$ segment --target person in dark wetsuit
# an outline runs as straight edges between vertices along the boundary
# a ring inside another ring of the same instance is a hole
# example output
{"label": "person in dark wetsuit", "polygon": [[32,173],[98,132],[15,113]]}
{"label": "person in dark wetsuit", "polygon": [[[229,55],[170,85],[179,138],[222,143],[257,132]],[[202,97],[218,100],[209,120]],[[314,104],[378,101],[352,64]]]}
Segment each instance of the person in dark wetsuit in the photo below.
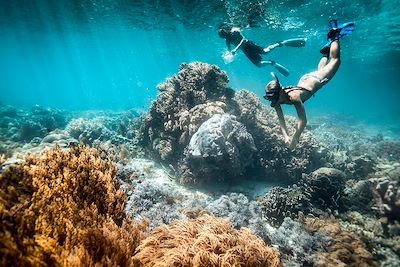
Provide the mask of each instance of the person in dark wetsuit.
{"label": "person in dark wetsuit", "polygon": [[[271,102],[271,106],[275,108],[279,121],[281,130],[284,137],[285,143],[289,144],[291,149],[295,147],[299,140],[300,136],[304,129],[307,123],[307,118],[303,103],[306,101],[325,85],[329,81],[331,80],[338,70],[341,62],[340,59],[340,52],[339,37],[337,37],[331,44],[327,54],[322,57],[318,65],[318,70],[304,75],[303,75],[296,86],[281,87],[278,78],[272,73],[275,79],[269,82],[266,87],[266,95],[263,97]],[[294,105],[296,109],[299,120],[295,133],[291,141],[290,139],[281,106],[283,104]]]}
{"label": "person in dark wetsuit", "polygon": [[[226,45],[230,53],[234,55],[240,48],[243,52],[252,63],[258,67],[270,66],[274,66],[279,72],[285,76],[289,75],[288,69],[276,62],[272,60],[263,60],[261,54],[267,54],[277,47],[287,46],[296,47],[305,47],[306,38],[301,38],[291,39],[275,43],[268,46],[264,48],[256,44],[252,41],[246,39],[242,34],[239,28],[233,27],[221,26],[218,32],[220,37],[226,40]],[[231,50],[232,45],[235,47]]]}

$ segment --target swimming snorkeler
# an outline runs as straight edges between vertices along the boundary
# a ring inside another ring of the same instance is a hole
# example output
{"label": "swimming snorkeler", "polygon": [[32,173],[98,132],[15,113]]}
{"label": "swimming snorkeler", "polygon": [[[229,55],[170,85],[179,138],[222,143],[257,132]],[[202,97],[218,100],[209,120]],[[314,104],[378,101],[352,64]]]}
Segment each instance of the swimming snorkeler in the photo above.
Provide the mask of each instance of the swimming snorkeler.
{"label": "swimming snorkeler", "polygon": [[[328,43],[320,51],[323,55],[318,65],[318,70],[304,75],[303,75],[296,86],[292,86],[282,87],[277,76],[273,73],[271,73],[275,80],[270,81],[266,86],[264,98],[271,102],[271,107],[275,108],[278,117],[281,130],[285,141],[292,150],[295,147],[307,123],[307,117],[304,107],[304,103],[334,77],[340,66],[340,50],[339,39],[344,36],[350,34],[354,29],[354,23],[346,23],[338,27],[335,19],[329,23],[331,28],[327,36]],[[299,119],[295,133],[292,139],[290,140],[281,106],[283,104],[294,105]]]}
{"label": "swimming snorkeler", "polygon": [[[288,69],[276,62],[272,60],[263,60],[261,54],[267,54],[277,47],[287,46],[294,47],[304,47],[306,42],[306,38],[300,38],[290,39],[272,44],[264,48],[256,44],[252,41],[246,39],[241,32],[239,28],[235,27],[231,27],[226,25],[222,25],[219,29],[218,33],[220,37],[226,40],[226,44],[228,49],[223,56],[223,58],[226,64],[231,63],[237,50],[241,49],[243,52],[252,63],[258,67],[263,67],[269,65],[274,66],[282,75],[286,76],[290,75]],[[231,45],[236,46],[231,51]]]}

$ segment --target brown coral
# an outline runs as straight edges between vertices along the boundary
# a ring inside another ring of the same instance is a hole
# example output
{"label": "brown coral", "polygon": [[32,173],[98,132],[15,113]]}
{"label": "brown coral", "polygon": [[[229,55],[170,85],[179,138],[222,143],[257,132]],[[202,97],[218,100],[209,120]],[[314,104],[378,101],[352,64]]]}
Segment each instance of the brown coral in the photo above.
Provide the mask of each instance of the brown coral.
{"label": "brown coral", "polygon": [[124,209],[125,196],[122,191],[118,190],[114,179],[115,173],[115,168],[110,162],[101,159],[96,150],[81,146],[64,151],[57,148],[46,151],[41,157],[33,156],[27,157],[24,163],[7,169],[0,177],[0,216],[2,220],[0,228],[0,244],[1,266],[44,266],[48,265],[61,266],[92,266],[96,264],[111,266],[129,266],[134,251],[141,237],[141,227],[125,218]]}
{"label": "brown coral", "polygon": [[250,233],[248,229],[235,230],[229,223],[222,219],[218,219],[209,215],[204,215],[196,219],[187,221],[178,221],[169,226],[161,226],[155,229],[151,235],[143,241],[143,242],[137,249],[137,254],[135,257],[139,266],[248,266],[282,266],[277,252],[273,249],[265,245],[263,241]]}
{"label": "brown coral", "polygon": [[339,223],[333,218],[327,218],[323,219],[315,218],[307,218],[302,220],[306,230],[314,234],[318,232],[331,236],[333,240],[332,244],[324,252],[317,254],[314,260],[314,265],[318,267],[343,266],[365,267],[370,266],[379,266],[374,260],[372,254],[367,249],[364,243],[349,232],[343,231]]}
{"label": "brown coral", "polygon": [[[179,73],[168,79],[165,82],[158,85],[159,94],[156,101],[152,103],[149,113],[145,117],[141,129],[143,145],[156,157],[171,163],[175,162],[175,156],[182,153],[184,148],[179,142],[190,139],[189,132],[194,128],[200,125],[190,125],[191,121],[187,119],[187,112],[191,112],[195,111],[200,112],[199,108],[192,110],[191,109],[199,105],[204,105],[200,107],[208,108],[204,104],[208,101],[223,101],[228,95],[232,93],[227,86],[228,78],[226,74],[216,66],[198,62],[193,62],[189,64],[181,64]],[[206,120],[212,115],[216,113],[221,113],[221,104],[220,107],[212,108],[205,112],[207,116],[202,116],[194,123],[200,123]]]}

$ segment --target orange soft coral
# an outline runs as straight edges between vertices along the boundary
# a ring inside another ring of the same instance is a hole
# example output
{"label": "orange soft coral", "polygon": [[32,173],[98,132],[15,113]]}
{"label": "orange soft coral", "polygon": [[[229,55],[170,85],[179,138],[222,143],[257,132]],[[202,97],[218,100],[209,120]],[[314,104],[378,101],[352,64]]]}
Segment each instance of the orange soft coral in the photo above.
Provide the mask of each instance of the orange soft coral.
{"label": "orange soft coral", "polygon": [[83,146],[79,146],[65,151],[58,148],[47,150],[41,157],[29,156],[24,163],[10,168],[0,175],[0,217],[2,221],[0,228],[0,266],[44,266],[48,265],[57,266],[92,266],[96,264],[111,266],[128,266],[132,264],[132,256],[141,238],[142,225],[138,225],[125,218],[124,208],[125,198],[123,192],[117,189],[115,179],[115,168],[110,162],[101,159],[95,150]]}
{"label": "orange soft coral", "polygon": [[203,215],[197,219],[185,221],[178,221],[168,226],[164,225],[157,228],[142,243],[137,249],[137,253],[135,259],[138,266],[199,266],[272,266],[281,266],[278,253],[273,249],[265,245],[263,241],[252,234],[246,229],[236,230],[226,221],[222,219],[218,219],[209,215]]}
{"label": "orange soft coral", "polygon": [[378,266],[378,265],[374,260],[372,254],[367,249],[364,243],[349,232],[342,230],[340,224],[333,218],[326,218],[322,219],[316,218],[307,218],[302,221],[306,229],[307,230],[312,233],[318,232],[329,235],[333,240],[332,244],[326,249],[326,252],[319,253],[315,258],[314,265],[318,267],[345,266],[363,267]]}

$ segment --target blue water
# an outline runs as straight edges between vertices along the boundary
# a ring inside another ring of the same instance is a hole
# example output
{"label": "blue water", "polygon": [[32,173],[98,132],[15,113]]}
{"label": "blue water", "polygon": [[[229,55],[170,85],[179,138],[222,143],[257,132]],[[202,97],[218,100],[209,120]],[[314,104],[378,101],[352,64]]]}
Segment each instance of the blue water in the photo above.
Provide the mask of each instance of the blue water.
{"label": "blue water", "polygon": [[[156,95],[156,85],[178,71],[179,64],[184,62],[201,61],[218,65],[228,73],[231,88],[250,90],[262,96],[265,84],[269,81],[271,68],[258,69],[241,53],[230,65],[225,65],[221,57],[225,49],[225,42],[217,36],[217,30],[220,23],[230,21],[241,27],[245,36],[261,45],[266,45],[282,39],[294,37],[308,37],[306,48],[283,48],[275,50],[267,56],[288,67],[292,73],[289,77],[280,79],[284,85],[296,83],[301,75],[316,68],[320,57],[319,50],[325,41],[328,20],[336,17],[341,21],[356,21],[356,30],[353,35],[342,39],[342,65],[333,80],[305,104],[310,118],[332,114],[380,127],[389,127],[400,133],[400,106],[398,102],[400,94],[400,9],[398,1],[389,0],[327,1],[182,1],[162,1],[88,0],[84,1],[50,0],[0,0],[0,103],[28,109],[36,104],[60,109],[73,110],[101,109],[122,110],[133,108],[147,108]],[[286,107],[289,113],[293,114],[293,107]]]}

